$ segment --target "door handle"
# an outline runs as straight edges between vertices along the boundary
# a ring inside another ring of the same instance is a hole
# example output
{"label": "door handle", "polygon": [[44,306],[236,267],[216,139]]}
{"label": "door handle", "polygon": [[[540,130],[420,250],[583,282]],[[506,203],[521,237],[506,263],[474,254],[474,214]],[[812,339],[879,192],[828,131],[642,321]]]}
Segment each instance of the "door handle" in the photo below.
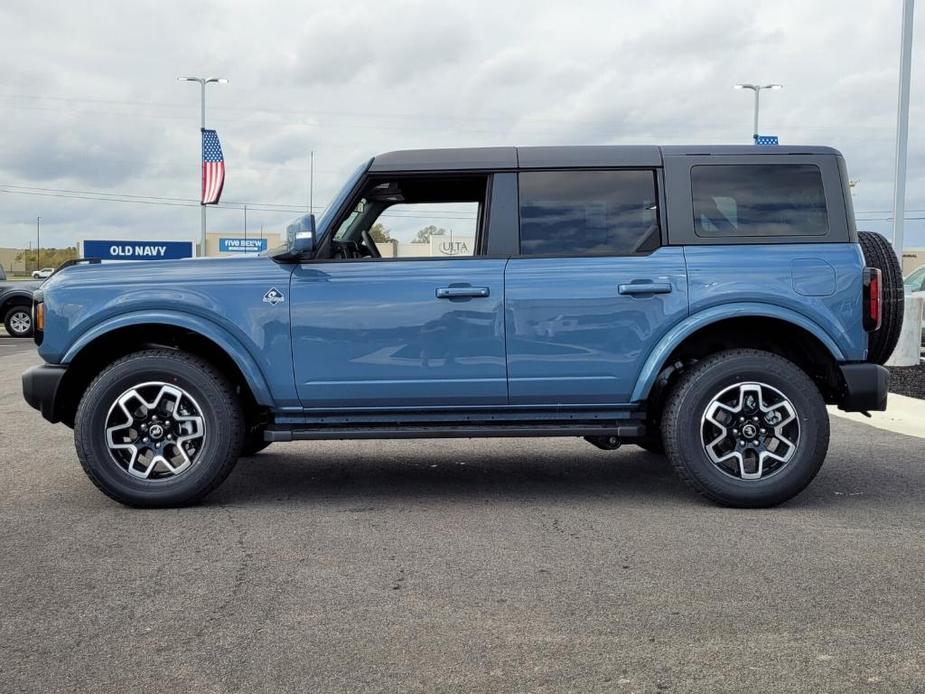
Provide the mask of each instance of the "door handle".
{"label": "door handle", "polygon": [[465,298],[488,297],[490,293],[489,287],[453,286],[451,287],[441,287],[436,289],[436,298]]}
{"label": "door handle", "polygon": [[666,282],[637,282],[618,285],[618,292],[622,295],[638,295],[661,294],[671,293],[672,289],[671,283]]}

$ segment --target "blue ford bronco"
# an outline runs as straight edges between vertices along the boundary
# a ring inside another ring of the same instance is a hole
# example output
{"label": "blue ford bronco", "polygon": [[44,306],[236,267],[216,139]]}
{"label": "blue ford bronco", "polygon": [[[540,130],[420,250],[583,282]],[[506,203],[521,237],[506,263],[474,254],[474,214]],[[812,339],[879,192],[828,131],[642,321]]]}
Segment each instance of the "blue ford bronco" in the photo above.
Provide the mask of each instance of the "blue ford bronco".
{"label": "blue ford bronco", "polygon": [[882,365],[894,348],[902,318],[902,283],[897,260],[881,236],[856,231],[844,159],[826,147],[684,146],[574,146],[399,151],[379,155],[359,166],[317,221],[310,214],[289,226],[287,245],[260,257],[74,265],[52,276],[33,297],[34,337],[45,363],[23,374],[24,396],[47,420],[73,426],[78,459],[89,477],[104,493],[129,506],[156,507],[193,503],[221,484],[241,455],[253,455],[273,442],[329,439],[576,436],[606,450],[630,443],[668,457],[686,483],[718,504],[758,508],[784,502],[808,486],[825,458],[830,438],[826,403],[852,412],[885,409],[889,374]]}

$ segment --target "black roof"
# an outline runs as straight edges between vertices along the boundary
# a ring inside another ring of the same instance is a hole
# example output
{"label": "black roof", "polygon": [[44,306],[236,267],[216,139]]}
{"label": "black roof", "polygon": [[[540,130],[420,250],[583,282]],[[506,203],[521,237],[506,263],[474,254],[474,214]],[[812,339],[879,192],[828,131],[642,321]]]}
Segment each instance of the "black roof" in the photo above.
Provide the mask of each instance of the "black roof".
{"label": "black roof", "polygon": [[587,146],[493,147],[403,150],[384,153],[374,157],[370,172],[507,169],[566,167],[634,166],[648,167],[661,166],[665,157],[686,156],[786,155],[791,154],[820,155],[841,155],[838,151],[830,147],[812,146],[699,145],[675,145],[667,146],[645,145],[593,145]]}

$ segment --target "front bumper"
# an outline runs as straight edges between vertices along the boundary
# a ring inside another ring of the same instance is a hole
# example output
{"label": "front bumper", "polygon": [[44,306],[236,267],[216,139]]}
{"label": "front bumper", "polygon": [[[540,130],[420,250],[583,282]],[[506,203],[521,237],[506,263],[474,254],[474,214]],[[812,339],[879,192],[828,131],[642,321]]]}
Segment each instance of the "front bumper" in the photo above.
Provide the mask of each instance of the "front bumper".
{"label": "front bumper", "polygon": [[869,363],[855,363],[839,365],[845,387],[841,400],[837,403],[840,409],[851,412],[881,411],[886,410],[890,376],[888,369],[877,364]]}
{"label": "front bumper", "polygon": [[45,419],[53,423],[61,421],[58,411],[60,384],[67,370],[67,366],[45,364],[29,368],[22,376],[23,396],[28,404],[39,411]]}

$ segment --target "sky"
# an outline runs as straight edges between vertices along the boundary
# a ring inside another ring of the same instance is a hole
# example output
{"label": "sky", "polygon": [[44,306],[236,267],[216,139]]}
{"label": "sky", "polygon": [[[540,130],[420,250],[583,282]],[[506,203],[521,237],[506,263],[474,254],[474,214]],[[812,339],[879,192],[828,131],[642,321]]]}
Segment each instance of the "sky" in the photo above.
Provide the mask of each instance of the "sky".
{"label": "sky", "polygon": [[[221,137],[227,169],[222,208],[209,209],[209,231],[242,231],[244,202],[248,204],[247,230],[278,230],[309,207],[309,153],[314,151],[313,203],[319,212],[360,162],[379,152],[405,148],[505,145],[750,143],[753,94],[731,88],[736,82],[781,83],[784,89],[762,94],[760,131],[778,135],[782,143],[832,145],[846,155],[859,228],[891,233],[901,0],[749,0],[577,0],[567,3],[469,0],[462,2],[276,0],[262,3],[95,0],[77,3],[45,3],[11,0],[0,7],[0,247],[35,244],[35,217],[41,215],[42,247],[72,245],[76,238],[197,239],[199,232],[199,86],[175,81],[178,75],[220,76],[230,83],[208,87],[207,122]],[[925,20],[920,16],[914,34],[907,196],[906,247],[925,247]]]}

